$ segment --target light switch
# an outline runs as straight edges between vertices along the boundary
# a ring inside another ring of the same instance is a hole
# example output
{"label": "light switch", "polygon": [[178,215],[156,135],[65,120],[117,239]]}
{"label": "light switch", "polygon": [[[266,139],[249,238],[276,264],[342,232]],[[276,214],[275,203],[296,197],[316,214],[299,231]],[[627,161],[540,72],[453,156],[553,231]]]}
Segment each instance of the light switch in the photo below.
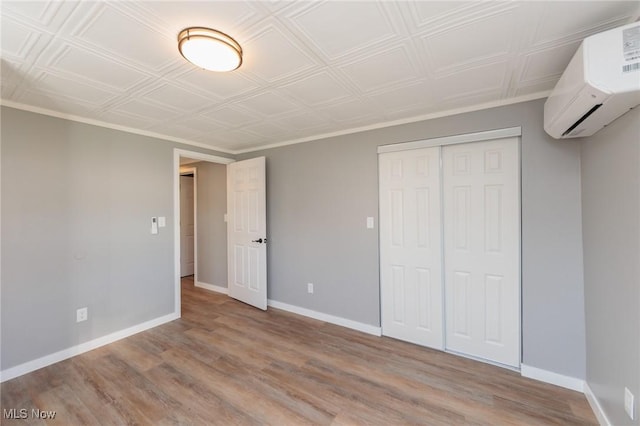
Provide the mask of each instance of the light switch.
{"label": "light switch", "polygon": [[163,216],[159,217],[158,218],[158,226],[161,228],[166,227],[166,217],[161,217]]}
{"label": "light switch", "polygon": [[367,217],[366,222],[367,229],[373,229],[374,227],[374,218],[372,217]]}
{"label": "light switch", "polygon": [[158,234],[158,222],[157,217],[152,217],[151,220],[151,234]]}

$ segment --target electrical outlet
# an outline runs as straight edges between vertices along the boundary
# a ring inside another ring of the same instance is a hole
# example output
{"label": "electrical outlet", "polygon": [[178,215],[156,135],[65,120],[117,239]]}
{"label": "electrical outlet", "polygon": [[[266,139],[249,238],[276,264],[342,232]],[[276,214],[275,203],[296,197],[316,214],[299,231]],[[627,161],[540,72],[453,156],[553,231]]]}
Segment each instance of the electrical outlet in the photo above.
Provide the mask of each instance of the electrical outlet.
{"label": "electrical outlet", "polygon": [[81,322],[86,321],[88,318],[88,309],[89,308],[85,307],[77,310],[76,320],[78,323]]}
{"label": "electrical outlet", "polygon": [[314,287],[313,283],[308,283],[307,286],[307,290],[309,294],[313,294],[314,292]]}
{"label": "electrical outlet", "polygon": [[627,414],[630,418],[632,420],[634,420],[635,416],[635,405],[634,396],[629,389],[625,387],[624,396],[624,404],[625,410]]}

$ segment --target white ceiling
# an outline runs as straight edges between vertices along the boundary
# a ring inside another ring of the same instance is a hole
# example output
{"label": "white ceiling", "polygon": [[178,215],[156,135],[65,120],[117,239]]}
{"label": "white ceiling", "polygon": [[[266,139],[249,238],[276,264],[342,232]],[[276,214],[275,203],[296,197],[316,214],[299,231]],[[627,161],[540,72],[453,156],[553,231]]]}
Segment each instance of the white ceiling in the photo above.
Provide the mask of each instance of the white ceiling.
{"label": "white ceiling", "polygon": [[[636,20],[640,2],[590,1],[558,2],[476,2],[379,1],[342,2],[328,1],[199,2],[141,1],[115,2],[1,1],[1,94],[4,104],[71,118],[156,135],[234,153],[265,146],[315,139],[319,136],[418,120],[432,115],[543,97],[552,89],[583,37]],[[237,71],[224,74],[202,71],[185,62],[177,50],[177,33],[189,26],[211,27],[232,35],[244,48],[244,63]]]}

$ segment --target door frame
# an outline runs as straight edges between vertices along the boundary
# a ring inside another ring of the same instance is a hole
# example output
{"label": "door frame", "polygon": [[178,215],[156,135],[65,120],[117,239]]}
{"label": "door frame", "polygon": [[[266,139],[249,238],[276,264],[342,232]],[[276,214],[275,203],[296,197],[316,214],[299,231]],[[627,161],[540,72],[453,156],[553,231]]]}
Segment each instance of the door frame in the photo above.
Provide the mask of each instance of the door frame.
{"label": "door frame", "polygon": [[401,151],[424,148],[476,142],[513,137],[521,137],[522,133],[522,127],[516,127],[506,128],[472,133],[468,133],[422,140],[400,143],[382,145],[378,146],[377,153],[381,153]]}
{"label": "door frame", "polygon": [[[197,168],[195,167],[190,167],[189,165],[185,165],[180,167],[180,176],[191,175],[193,176],[193,210],[194,244],[193,250],[194,256],[194,282],[197,282],[198,255],[197,244],[198,237],[197,230],[198,229],[197,224]],[[182,262],[180,262],[180,275],[182,278]],[[180,198],[182,195],[180,186],[180,188]],[[180,227],[181,228],[181,221],[179,221]],[[180,228],[180,233],[182,231]]]}
{"label": "door frame", "polygon": [[[181,318],[181,282],[180,271],[181,267],[180,262],[180,158],[184,157],[197,160],[227,165],[236,161],[234,159],[182,149],[174,148],[173,153],[173,207],[174,219],[173,223],[174,229],[174,313]],[[194,268],[197,268],[197,246],[193,252],[196,257],[194,260]],[[194,269],[194,278],[197,277],[197,269]],[[195,206],[194,207],[194,216],[196,215]],[[194,194],[194,204],[195,202],[196,194]],[[194,227],[196,222],[194,217]]]}
{"label": "door frame", "polygon": [[[477,142],[514,137],[519,138],[517,147],[518,159],[519,215],[519,236],[518,261],[519,275],[518,298],[519,304],[518,308],[519,324],[518,348],[519,354],[519,367],[516,368],[481,358],[452,351],[446,350],[446,332],[443,338],[443,352],[453,354],[520,372],[523,361],[523,313],[523,296],[522,285],[523,281],[522,254],[523,247],[522,238],[522,145],[522,126],[453,135],[435,138],[383,145],[379,145],[377,149],[378,159],[380,154],[385,153],[433,147],[441,147],[440,157],[442,160],[442,146]],[[384,335],[382,328],[382,285],[381,264],[379,260],[379,281],[380,317],[382,335]],[[444,285],[444,255],[441,260],[442,264],[443,282],[442,301],[444,305],[446,295]],[[380,254],[381,238],[378,234],[378,250]],[[441,198],[441,214],[443,214],[444,205]],[[444,253],[444,238],[441,242],[441,249]],[[378,200],[378,214],[380,218],[380,200]],[[443,327],[446,313],[443,308]],[[381,226],[378,226],[378,233],[380,233]],[[378,181],[378,192],[381,185]],[[442,180],[442,164],[440,170]]]}

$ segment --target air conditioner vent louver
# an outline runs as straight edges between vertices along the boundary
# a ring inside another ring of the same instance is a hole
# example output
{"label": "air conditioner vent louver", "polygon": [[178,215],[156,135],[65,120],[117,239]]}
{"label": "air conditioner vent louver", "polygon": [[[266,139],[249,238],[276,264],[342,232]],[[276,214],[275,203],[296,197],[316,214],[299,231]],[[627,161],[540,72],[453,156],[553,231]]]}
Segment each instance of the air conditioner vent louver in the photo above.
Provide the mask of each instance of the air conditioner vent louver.
{"label": "air conditioner vent louver", "polygon": [[593,107],[568,129],[562,134],[563,137],[568,135],[586,119],[595,111],[602,106],[602,104],[598,104]]}

